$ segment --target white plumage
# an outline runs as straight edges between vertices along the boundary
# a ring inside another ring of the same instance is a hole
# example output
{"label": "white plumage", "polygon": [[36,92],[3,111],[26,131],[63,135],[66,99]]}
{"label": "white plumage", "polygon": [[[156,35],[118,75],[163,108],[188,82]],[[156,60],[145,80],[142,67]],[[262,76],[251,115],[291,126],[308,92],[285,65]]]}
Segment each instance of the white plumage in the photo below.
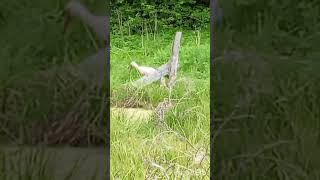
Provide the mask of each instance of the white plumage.
{"label": "white plumage", "polygon": [[137,69],[141,75],[148,76],[153,75],[157,73],[159,72],[155,69],[151,67],[148,67],[140,66],[135,62],[131,62],[131,66]]}
{"label": "white plumage", "polygon": [[[105,16],[98,16],[94,15],[86,8],[79,2],[75,0],[71,0],[66,6],[65,11],[66,9],[65,31],[71,18],[72,17],[77,17],[81,20],[91,28],[92,28],[99,38],[103,40],[108,41],[108,24],[107,22],[109,17]],[[90,80],[100,86],[104,83],[104,76],[106,72],[107,60],[107,48],[105,48],[87,58],[77,65],[77,69],[80,74],[82,78]]]}
{"label": "white plumage", "polygon": [[67,28],[67,26],[71,17],[76,17],[80,18],[83,22],[91,27],[100,39],[107,40],[108,37],[107,28],[108,17],[106,16],[98,16],[93,14],[79,2],[75,0],[72,0],[67,4],[65,9],[67,14],[66,19],[67,17],[66,26]]}

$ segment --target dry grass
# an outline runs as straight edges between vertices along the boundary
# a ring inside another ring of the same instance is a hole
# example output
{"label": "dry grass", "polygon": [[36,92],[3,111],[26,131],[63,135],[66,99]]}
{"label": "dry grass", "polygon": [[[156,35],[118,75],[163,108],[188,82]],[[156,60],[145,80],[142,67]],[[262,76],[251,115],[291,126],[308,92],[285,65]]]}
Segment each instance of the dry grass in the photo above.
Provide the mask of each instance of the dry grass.
{"label": "dry grass", "polygon": [[52,72],[49,73],[43,72],[24,82],[17,83],[2,90],[6,92],[0,97],[3,108],[1,114],[2,128],[5,133],[3,138],[16,144],[45,144],[49,145],[62,144],[76,145],[95,144],[102,144],[105,142],[103,126],[104,101],[105,94],[102,89],[97,88],[86,82],[67,72]]}

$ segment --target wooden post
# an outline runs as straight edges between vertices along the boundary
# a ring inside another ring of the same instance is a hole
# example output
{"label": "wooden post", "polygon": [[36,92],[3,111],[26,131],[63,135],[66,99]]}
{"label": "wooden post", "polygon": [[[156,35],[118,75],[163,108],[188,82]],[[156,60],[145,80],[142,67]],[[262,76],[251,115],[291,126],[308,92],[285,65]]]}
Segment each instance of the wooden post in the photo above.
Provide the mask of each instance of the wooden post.
{"label": "wooden post", "polygon": [[168,87],[171,88],[175,85],[177,73],[178,66],[179,54],[180,42],[182,34],[181,32],[177,32],[175,36],[175,38],[172,50],[172,56],[171,61],[169,67],[169,72],[170,72],[169,76],[169,80]]}

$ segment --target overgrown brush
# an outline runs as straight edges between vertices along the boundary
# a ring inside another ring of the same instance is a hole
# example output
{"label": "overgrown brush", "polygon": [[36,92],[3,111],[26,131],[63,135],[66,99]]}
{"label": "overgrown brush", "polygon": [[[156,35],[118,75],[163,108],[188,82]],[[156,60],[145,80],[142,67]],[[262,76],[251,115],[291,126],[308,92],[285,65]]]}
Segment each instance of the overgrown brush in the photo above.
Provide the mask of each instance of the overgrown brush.
{"label": "overgrown brush", "polygon": [[49,72],[47,71],[36,74],[34,78],[18,82],[14,85],[3,88],[2,91],[5,91],[0,98],[2,106],[1,116],[2,128],[2,134],[5,140],[17,144],[41,144],[54,145],[58,144],[79,145],[93,145],[102,144],[106,141],[104,136],[106,133],[104,129],[105,121],[105,109],[106,93],[103,88],[95,88],[95,86],[78,78],[69,72],[57,71],[53,71]]}

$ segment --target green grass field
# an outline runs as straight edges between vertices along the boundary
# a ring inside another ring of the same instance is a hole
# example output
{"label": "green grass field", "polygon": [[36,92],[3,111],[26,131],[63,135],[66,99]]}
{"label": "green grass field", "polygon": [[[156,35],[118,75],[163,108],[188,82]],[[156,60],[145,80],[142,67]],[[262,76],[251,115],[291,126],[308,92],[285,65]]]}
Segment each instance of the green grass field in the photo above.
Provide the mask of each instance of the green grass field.
{"label": "green grass field", "polygon": [[[103,111],[106,93],[102,90],[93,88],[70,73],[62,69],[67,64],[76,64],[88,56],[96,52],[98,48],[102,48],[102,42],[98,41],[88,27],[76,19],[71,25],[68,33],[63,34],[63,12],[65,1],[51,1],[45,2],[36,0],[28,1],[15,1],[0,1],[1,12],[0,17],[0,102],[0,141],[1,147],[0,152],[1,160],[0,164],[2,171],[0,175],[0,180],[17,179],[79,179],[79,175],[84,178],[88,175],[93,177],[87,179],[100,179],[87,172],[86,167],[93,167],[97,163],[104,164],[105,153],[98,153],[105,150],[106,131]],[[90,8],[104,11],[101,4],[85,1]],[[81,155],[89,155],[89,161],[81,161]],[[54,149],[53,153],[62,154],[60,158],[52,155],[50,148]],[[81,164],[80,170],[76,166],[79,159]],[[17,152],[9,152],[9,149],[17,148]],[[29,146],[34,147],[35,151],[28,151]],[[65,173],[59,174],[61,169],[65,169]],[[91,159],[94,163],[89,163]],[[37,149],[38,145],[42,146]]]}
{"label": "green grass field", "polygon": [[316,55],[316,50],[310,51],[305,55],[299,55],[299,50],[290,56],[280,54],[279,51],[285,51],[291,47],[285,44],[276,48],[270,46],[269,42],[274,39],[268,39],[273,32],[268,30],[258,35],[247,35],[239,33],[234,34],[225,30],[217,32],[217,50],[215,66],[214,103],[215,127],[213,131],[215,140],[215,174],[217,179],[319,179],[319,158],[315,155],[319,153],[319,89],[319,64]]}
{"label": "green grass field", "polygon": [[[213,165],[217,179],[277,179],[281,180],[304,179],[319,179],[320,160],[317,156],[319,152],[320,138],[319,129],[320,103],[319,70],[319,51],[307,43],[317,44],[319,33],[304,38],[292,36],[288,33],[275,31],[272,18],[269,23],[259,24],[259,33],[237,32],[226,26],[216,31],[216,60],[214,69],[215,79],[213,100],[215,119],[214,139],[215,143],[215,161]],[[27,154],[27,158],[22,158],[21,152],[25,152],[22,145],[21,151],[8,154],[7,148],[18,144],[24,145],[47,144],[51,145],[96,146],[104,146],[106,134],[104,122],[100,123],[100,118],[106,116],[103,111],[105,89],[94,89],[67,72],[55,71],[66,64],[80,62],[83,58],[96,52],[104,44],[97,40],[89,28],[78,21],[72,23],[70,31],[63,35],[63,8],[65,1],[13,0],[0,2],[0,143],[2,147],[0,154],[0,168],[4,171],[0,175],[0,179],[78,179],[72,173],[79,173],[73,168],[73,164],[64,169],[68,172],[60,178],[52,176],[51,171],[58,171],[61,165],[47,166],[47,160],[55,156],[38,151]],[[127,35],[126,30],[115,26],[111,36],[111,144],[111,179],[209,179],[209,59],[210,50],[209,41],[209,30],[198,31],[183,30],[180,54],[180,68],[178,72],[178,81],[173,91],[172,98],[175,105],[165,116],[166,129],[158,129],[155,125],[156,116],[153,112],[158,103],[168,96],[168,91],[156,83],[139,90],[122,85],[139,78],[138,72],[129,69],[129,62],[134,61],[141,65],[148,65],[156,67],[166,62],[170,56],[171,44],[176,30],[171,28],[141,35]],[[84,2],[98,12],[105,12],[104,2],[95,3],[89,0]],[[94,161],[103,163],[104,159],[100,156],[94,157]],[[194,159],[200,157],[206,157],[200,165]],[[77,151],[72,149],[67,153],[61,152],[67,157]],[[90,150],[89,154],[102,155]],[[23,163],[24,167],[19,166],[16,162]],[[256,24],[249,28],[256,29]],[[294,46],[296,51],[291,53]]]}
{"label": "green grass field", "polygon": [[[111,114],[111,178],[116,179],[163,179],[167,178],[174,179],[209,179],[209,139],[209,125],[210,121],[209,114],[210,110],[209,105],[210,101],[209,92],[209,59],[210,51],[208,31],[199,32],[195,31],[182,31],[182,37],[179,58],[180,67],[178,71],[178,78],[171,97],[175,106],[165,114],[165,123],[168,128],[160,128],[156,127],[157,117],[154,111],[157,105],[169,96],[167,88],[160,87],[160,82],[156,82],[141,89],[137,89],[124,85],[139,78],[138,71],[129,69],[130,61],[136,61],[139,65],[157,67],[167,62],[171,55],[171,46],[176,31],[172,29],[168,31],[155,34],[150,34],[126,36],[111,35],[111,106],[118,109]],[[148,110],[150,114],[137,119],[133,116]],[[193,159],[201,157],[201,153],[205,153],[203,161],[200,165]],[[128,115],[128,108],[136,108]]]}

